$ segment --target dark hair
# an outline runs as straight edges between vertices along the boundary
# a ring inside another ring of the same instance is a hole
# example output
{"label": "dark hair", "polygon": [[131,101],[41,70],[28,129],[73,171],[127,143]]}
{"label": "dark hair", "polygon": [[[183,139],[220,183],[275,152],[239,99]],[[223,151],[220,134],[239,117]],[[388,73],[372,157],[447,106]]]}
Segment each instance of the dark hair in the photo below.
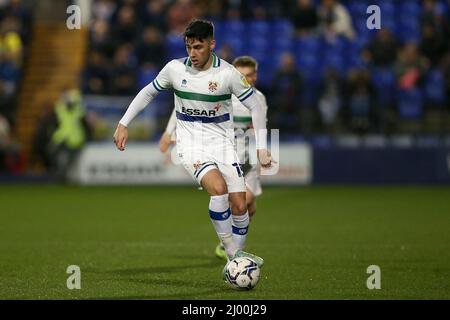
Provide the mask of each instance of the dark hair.
{"label": "dark hair", "polygon": [[201,41],[199,42],[203,42],[204,39],[213,38],[214,34],[214,27],[211,21],[197,19],[190,22],[190,23],[187,27],[184,33],[184,40],[186,41],[187,38],[195,39]]}
{"label": "dark hair", "polygon": [[253,57],[249,56],[239,56],[232,63],[234,67],[250,67],[255,69],[256,71],[258,67],[258,64],[256,60]]}

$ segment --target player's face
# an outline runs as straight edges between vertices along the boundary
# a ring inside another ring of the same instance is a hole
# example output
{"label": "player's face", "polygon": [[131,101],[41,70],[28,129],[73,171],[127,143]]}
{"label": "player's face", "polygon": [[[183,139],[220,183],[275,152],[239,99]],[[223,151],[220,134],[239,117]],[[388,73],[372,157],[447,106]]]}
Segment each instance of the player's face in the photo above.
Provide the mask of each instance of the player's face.
{"label": "player's face", "polygon": [[257,71],[252,67],[237,67],[237,69],[241,74],[245,76],[248,83],[252,86],[254,86],[257,80]]}
{"label": "player's face", "polygon": [[188,38],[185,43],[187,52],[191,60],[194,67],[198,69],[204,69],[208,62],[211,57],[211,53],[215,46],[215,40],[211,39],[207,39],[200,41],[197,39]]}

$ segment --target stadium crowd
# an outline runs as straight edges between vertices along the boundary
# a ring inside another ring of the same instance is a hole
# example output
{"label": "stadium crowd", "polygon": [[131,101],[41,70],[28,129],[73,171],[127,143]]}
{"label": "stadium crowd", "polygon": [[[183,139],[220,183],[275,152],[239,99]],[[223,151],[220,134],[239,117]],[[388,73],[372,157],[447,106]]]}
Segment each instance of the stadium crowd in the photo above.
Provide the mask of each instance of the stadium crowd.
{"label": "stadium crowd", "polygon": [[[449,4],[443,0],[409,0],[399,1],[381,0],[375,2],[381,7],[382,30],[369,30],[366,25],[368,1],[308,0],[261,1],[205,0],[178,0],[174,1],[156,0],[95,0],[93,8],[93,17],[90,32],[90,51],[83,79],[83,92],[87,94],[116,95],[135,95],[139,89],[149,83],[169,59],[186,56],[181,35],[189,20],[198,17],[210,19],[215,23],[218,55],[228,61],[241,54],[250,54],[260,61],[258,87],[267,94],[270,108],[269,121],[272,128],[280,128],[286,133],[390,133],[400,129],[399,124],[421,121],[438,112],[438,119],[446,119],[450,110],[450,49]],[[427,129],[441,132],[448,129],[443,121]]]}
{"label": "stadium crowd", "polygon": [[12,173],[21,171],[23,167],[23,162],[20,155],[19,148],[12,137],[11,131],[15,121],[15,102],[22,73],[22,70],[29,40],[32,14],[28,6],[24,4],[22,0],[4,0],[0,2],[0,172],[6,171]]}

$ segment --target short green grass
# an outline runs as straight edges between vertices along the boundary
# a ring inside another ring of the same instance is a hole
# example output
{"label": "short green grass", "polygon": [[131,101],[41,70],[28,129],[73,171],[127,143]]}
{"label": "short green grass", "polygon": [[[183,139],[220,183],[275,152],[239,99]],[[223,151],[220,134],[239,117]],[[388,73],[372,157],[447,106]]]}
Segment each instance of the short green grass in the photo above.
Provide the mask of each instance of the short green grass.
{"label": "short green grass", "polygon": [[[0,189],[0,299],[450,299],[450,187],[335,187],[265,188],[263,196],[258,199],[258,212],[250,227],[247,249],[263,257],[266,261],[260,282],[254,290],[242,292],[231,289],[220,279],[223,262],[214,257],[213,250],[218,241],[208,215],[208,195],[194,188],[174,187],[67,187],[52,185],[2,185]],[[68,265],[78,265],[81,269],[81,290],[68,290],[66,285]],[[368,265],[378,265],[381,269],[381,290],[368,290],[366,285]]]}

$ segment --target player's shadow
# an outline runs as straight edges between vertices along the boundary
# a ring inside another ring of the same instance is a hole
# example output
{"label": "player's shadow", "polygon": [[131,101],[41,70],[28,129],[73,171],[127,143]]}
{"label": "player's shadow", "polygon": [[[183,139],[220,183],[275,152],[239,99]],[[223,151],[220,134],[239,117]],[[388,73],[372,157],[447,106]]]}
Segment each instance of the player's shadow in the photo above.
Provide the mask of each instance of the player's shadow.
{"label": "player's shadow", "polygon": [[206,257],[202,255],[193,256],[193,255],[173,255],[169,258],[174,258],[178,260],[189,260],[189,262],[196,261],[200,261],[202,260],[206,262],[191,264],[182,262],[178,262],[176,265],[164,266],[154,266],[135,268],[118,269],[112,270],[107,270],[85,269],[84,271],[95,273],[110,274],[114,274],[119,276],[123,276],[145,274],[152,274],[181,272],[190,269],[203,269],[201,268],[209,269],[216,268],[224,265],[224,261],[218,259],[214,257]]}
{"label": "player's shadow", "polygon": [[103,271],[102,273],[110,274],[114,274],[119,276],[123,276],[145,274],[157,274],[170,273],[174,273],[182,271],[189,269],[193,269],[210,268],[217,267],[217,263],[201,263],[197,264],[193,264],[180,266],[181,265],[167,266],[161,266],[149,267],[135,268],[119,269],[115,270]]}
{"label": "player's shadow", "polygon": [[171,299],[178,300],[186,300],[205,299],[204,296],[208,296],[212,294],[217,294],[221,292],[219,287],[202,291],[198,291],[194,293],[184,293],[161,295],[131,295],[104,297],[97,297],[89,298],[86,300],[167,300]]}
{"label": "player's shadow", "polygon": [[[223,266],[224,262],[214,257],[178,255],[173,255],[169,257],[179,260],[199,261],[203,260],[204,262],[186,264],[180,261],[176,265],[160,266],[155,266],[109,270],[85,269],[84,272],[93,273],[97,273],[105,275],[112,275],[107,279],[103,278],[98,281],[110,280],[113,281],[123,281],[132,283],[136,285],[143,285],[151,287],[159,286],[164,287],[175,287],[180,290],[187,289],[192,293],[182,293],[163,295],[122,296],[110,297],[94,297],[91,299],[183,299],[194,299],[200,296],[217,293],[220,288],[217,282],[202,282],[201,286],[196,282],[187,280],[171,279],[161,279],[159,275],[166,274],[183,272],[190,269],[211,269]],[[199,288],[208,289],[203,291],[195,291]]]}

